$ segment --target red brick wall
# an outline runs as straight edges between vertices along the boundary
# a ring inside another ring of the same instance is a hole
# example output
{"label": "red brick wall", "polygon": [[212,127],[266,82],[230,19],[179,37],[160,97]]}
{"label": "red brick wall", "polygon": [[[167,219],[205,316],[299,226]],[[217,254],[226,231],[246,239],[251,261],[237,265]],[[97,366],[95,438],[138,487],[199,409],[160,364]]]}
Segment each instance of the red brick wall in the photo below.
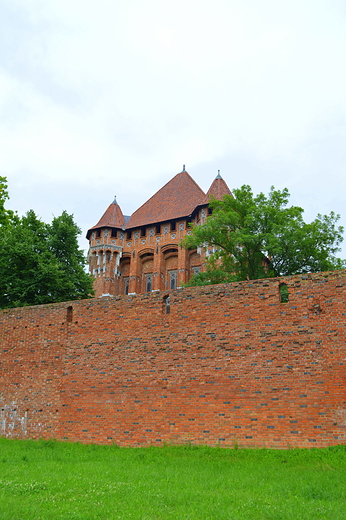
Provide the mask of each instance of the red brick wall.
{"label": "red brick wall", "polygon": [[[67,439],[75,441],[137,445],[191,442],[226,446],[309,447],[318,447],[342,443],[346,441],[345,367],[346,271],[196,288],[187,288],[175,291],[109,298],[9,310],[0,312],[1,369],[0,390],[0,436]],[[289,287],[289,303],[280,303],[279,285],[284,281]],[[166,313],[164,297],[170,293],[170,314]],[[72,315],[67,310],[72,305]]]}

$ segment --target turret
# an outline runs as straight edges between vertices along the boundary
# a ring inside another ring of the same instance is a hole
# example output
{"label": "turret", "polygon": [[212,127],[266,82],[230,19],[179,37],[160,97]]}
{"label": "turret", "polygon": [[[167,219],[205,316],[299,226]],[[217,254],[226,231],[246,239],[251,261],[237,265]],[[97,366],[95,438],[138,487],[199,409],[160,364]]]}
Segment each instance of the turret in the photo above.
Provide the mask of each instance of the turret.
{"label": "turret", "polygon": [[96,277],[95,285],[96,294],[114,294],[114,286],[119,274],[118,270],[124,244],[124,232],[125,218],[115,196],[114,200],[107,209],[97,224],[88,230],[86,237],[89,239],[89,246],[88,260],[90,273]]}

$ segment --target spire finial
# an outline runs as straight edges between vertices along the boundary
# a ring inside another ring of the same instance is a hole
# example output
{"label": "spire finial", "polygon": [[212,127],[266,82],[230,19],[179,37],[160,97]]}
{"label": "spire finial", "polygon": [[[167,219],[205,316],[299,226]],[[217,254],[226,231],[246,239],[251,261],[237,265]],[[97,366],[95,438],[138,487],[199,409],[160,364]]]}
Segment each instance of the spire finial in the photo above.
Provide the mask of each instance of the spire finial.
{"label": "spire finial", "polygon": [[218,174],[216,178],[222,178],[220,174],[220,170],[218,170]]}
{"label": "spire finial", "polygon": [[183,164],[183,170],[181,171],[185,172],[185,164]]}
{"label": "spire finial", "polygon": [[113,204],[117,204],[116,196],[115,194]]}

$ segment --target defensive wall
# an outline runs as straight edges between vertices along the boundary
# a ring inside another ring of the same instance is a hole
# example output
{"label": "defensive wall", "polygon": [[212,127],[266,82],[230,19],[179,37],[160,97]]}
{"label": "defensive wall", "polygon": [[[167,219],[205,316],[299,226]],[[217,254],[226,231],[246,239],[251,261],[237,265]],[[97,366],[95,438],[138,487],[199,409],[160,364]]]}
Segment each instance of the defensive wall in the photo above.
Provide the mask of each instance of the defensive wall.
{"label": "defensive wall", "polygon": [[[189,442],[226,446],[306,447],[320,447],[343,443],[346,439],[345,345],[346,297],[346,271],[339,271],[205,287],[185,288],[174,291],[96,299],[6,310],[0,312],[1,365],[0,370],[0,435],[15,438],[44,438],[134,446]],[[286,282],[290,301],[281,303],[279,286]]]}

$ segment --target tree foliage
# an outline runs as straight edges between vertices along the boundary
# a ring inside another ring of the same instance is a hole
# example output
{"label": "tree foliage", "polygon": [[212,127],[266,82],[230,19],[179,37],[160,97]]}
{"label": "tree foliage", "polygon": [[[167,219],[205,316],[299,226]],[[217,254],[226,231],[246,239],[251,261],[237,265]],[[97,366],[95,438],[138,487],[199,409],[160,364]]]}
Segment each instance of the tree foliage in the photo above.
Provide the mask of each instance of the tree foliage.
{"label": "tree foliage", "polygon": [[[32,209],[21,218],[3,209],[0,227],[0,308],[50,303],[87,298],[93,293],[92,284],[92,278],[83,270],[86,262],[83,252],[78,248],[78,237],[80,230],[74,221],[73,216],[64,212],[58,217],[54,217],[51,224],[46,224],[39,219]],[[3,190],[2,195],[2,204],[6,195]]]}
{"label": "tree foliage", "polygon": [[210,204],[212,212],[203,225],[192,225],[192,234],[183,240],[182,245],[187,248],[205,247],[209,254],[205,273],[200,273],[193,278],[189,285],[196,285],[287,275],[336,269],[344,267],[346,263],[335,256],[343,239],[343,228],[337,225],[340,216],[332,212],[328,215],[318,215],[312,223],[304,223],[302,207],[288,205],[290,195],[287,189],[280,191],[272,187],[268,196],[261,193],[254,197],[250,186],[244,185],[240,188],[234,190],[234,197],[226,195],[222,201],[213,199]]}
{"label": "tree foliage", "polygon": [[7,180],[5,177],[0,176],[0,226],[2,227],[6,226],[9,222],[11,222],[14,217],[14,215],[13,211],[5,209],[5,203],[8,198],[9,200]]}

